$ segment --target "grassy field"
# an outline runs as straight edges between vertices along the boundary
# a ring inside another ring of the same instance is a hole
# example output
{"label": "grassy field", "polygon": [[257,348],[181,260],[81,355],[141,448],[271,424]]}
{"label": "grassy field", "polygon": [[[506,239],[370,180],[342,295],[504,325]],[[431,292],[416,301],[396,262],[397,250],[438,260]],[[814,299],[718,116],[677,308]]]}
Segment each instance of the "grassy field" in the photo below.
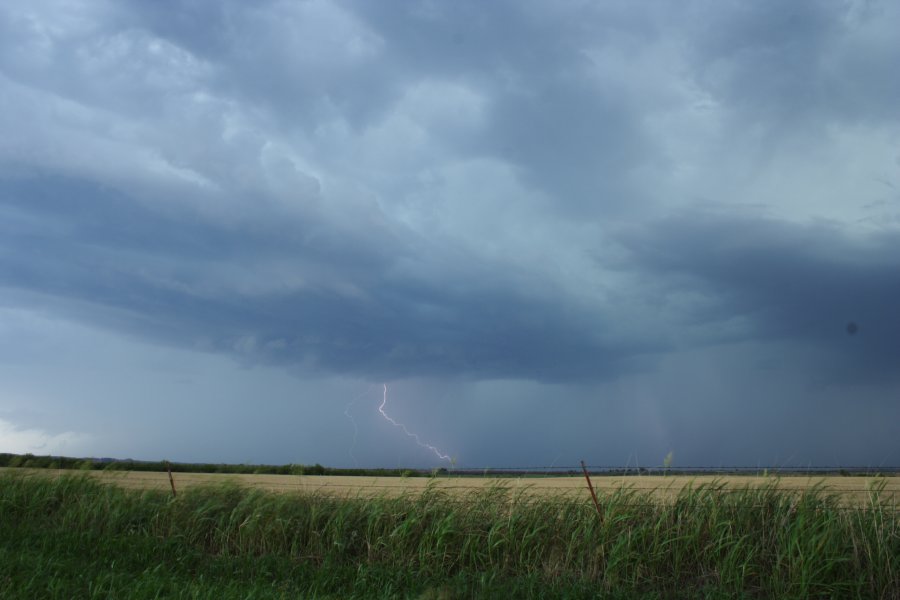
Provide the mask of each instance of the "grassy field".
{"label": "grassy field", "polygon": [[[395,496],[420,493],[428,487],[455,495],[467,495],[488,488],[502,487],[509,494],[522,494],[530,496],[588,498],[584,476],[564,476],[512,478],[439,476],[432,478],[296,475],[176,473],[172,476],[179,490],[228,482],[242,486],[276,492],[313,492],[341,496],[375,497],[381,495]],[[878,488],[883,501],[900,503],[900,477],[785,476],[781,477],[743,476],[593,476],[593,485],[598,491],[607,493],[623,489],[649,494],[658,499],[673,500],[684,488],[715,485],[723,488],[723,493],[732,493],[748,487],[773,487],[788,492],[796,492],[815,487],[835,496],[844,505],[860,505],[869,502],[871,490]],[[168,474],[161,472],[112,471],[86,471],[89,475],[100,481],[131,489],[170,490]],[[67,471],[49,470],[23,470],[34,475],[57,477],[65,475]]]}
{"label": "grassy field", "polygon": [[[0,597],[5,598],[528,598],[592,598],[597,597],[900,598],[900,514],[895,503],[883,495],[892,478],[887,478],[862,500],[850,502],[815,485],[800,491],[773,479],[754,486],[699,482],[676,493],[631,489],[600,489],[601,516],[585,494],[567,495],[533,492],[548,480],[527,480],[531,487],[512,481],[479,483],[479,489],[458,489],[459,479],[432,480],[414,493],[334,495],[322,481],[297,481],[293,490],[266,491],[266,478],[211,484],[209,479],[191,485],[183,474],[179,495],[122,476],[109,486],[96,475],[10,470],[0,474]],[[414,479],[395,479],[407,487],[421,483]]]}

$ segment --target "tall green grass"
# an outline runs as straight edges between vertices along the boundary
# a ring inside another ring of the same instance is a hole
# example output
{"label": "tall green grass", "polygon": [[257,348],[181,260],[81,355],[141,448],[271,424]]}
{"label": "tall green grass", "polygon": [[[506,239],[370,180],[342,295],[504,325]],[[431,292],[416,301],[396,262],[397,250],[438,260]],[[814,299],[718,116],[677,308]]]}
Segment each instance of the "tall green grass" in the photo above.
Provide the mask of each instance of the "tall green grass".
{"label": "tall green grass", "polygon": [[48,477],[8,473],[0,478],[0,597],[188,598],[351,597],[661,597],[900,598],[900,514],[878,498],[877,489],[866,506],[849,509],[819,488],[798,495],[769,487],[728,492],[716,485],[687,490],[665,505],[648,495],[623,490],[601,497],[602,518],[587,500],[533,499],[499,486],[461,499],[432,489],[421,495],[396,498],[338,498],[321,495],[277,494],[232,486],[187,490],[176,498],[160,492],[127,491],[78,476]]}

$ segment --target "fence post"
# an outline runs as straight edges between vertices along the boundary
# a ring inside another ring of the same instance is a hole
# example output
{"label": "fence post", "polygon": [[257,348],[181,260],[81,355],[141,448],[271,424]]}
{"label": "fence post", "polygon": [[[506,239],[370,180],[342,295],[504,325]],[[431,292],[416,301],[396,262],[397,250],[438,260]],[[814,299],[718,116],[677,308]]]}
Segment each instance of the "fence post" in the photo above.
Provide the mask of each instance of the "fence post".
{"label": "fence post", "polygon": [[176,489],[174,479],[172,474],[171,465],[167,459],[165,462],[172,491],[173,497],[177,497]]}
{"label": "fence post", "polygon": [[601,521],[603,520],[603,514],[593,487],[584,461],[581,459],[581,464],[582,468],[587,484],[589,490],[594,504]]}

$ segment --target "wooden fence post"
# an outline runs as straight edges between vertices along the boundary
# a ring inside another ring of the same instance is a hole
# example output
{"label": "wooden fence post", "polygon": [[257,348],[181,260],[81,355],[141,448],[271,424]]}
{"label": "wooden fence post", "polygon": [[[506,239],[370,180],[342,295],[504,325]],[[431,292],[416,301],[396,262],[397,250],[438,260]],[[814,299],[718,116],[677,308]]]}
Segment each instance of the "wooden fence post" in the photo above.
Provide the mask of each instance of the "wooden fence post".
{"label": "wooden fence post", "polygon": [[177,497],[176,489],[170,463],[169,461],[165,461],[166,466],[171,487],[172,491],[173,497]]}
{"label": "wooden fence post", "polygon": [[594,504],[601,521],[603,520],[603,514],[593,487],[584,461],[581,459],[581,464],[583,471],[587,484],[589,490]]}

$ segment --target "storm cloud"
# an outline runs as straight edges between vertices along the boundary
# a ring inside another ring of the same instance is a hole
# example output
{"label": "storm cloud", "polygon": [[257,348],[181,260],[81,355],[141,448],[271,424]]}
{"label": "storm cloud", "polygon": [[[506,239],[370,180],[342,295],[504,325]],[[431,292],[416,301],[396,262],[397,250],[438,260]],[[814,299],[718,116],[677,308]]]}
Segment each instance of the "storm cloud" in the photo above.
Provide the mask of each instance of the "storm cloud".
{"label": "storm cloud", "polygon": [[722,217],[691,213],[650,224],[623,236],[624,243],[632,249],[633,266],[651,273],[663,298],[687,299],[674,310],[684,315],[684,324],[706,335],[709,342],[731,340],[805,341],[833,354],[842,365],[831,364],[824,371],[838,377],[896,379],[898,375],[900,320],[895,305],[900,293],[900,233],[888,229],[857,238],[836,223],[822,222],[799,225],[771,219]]}
{"label": "storm cloud", "polygon": [[[294,414],[307,430],[345,427],[345,402],[376,382],[390,382],[407,417],[450,445],[466,446],[469,465],[516,459],[508,444],[539,425],[606,414],[633,425],[627,436],[608,434],[601,446],[587,429],[575,436],[556,425],[522,462],[601,453],[621,462],[640,452],[752,463],[788,457],[821,462],[900,460],[887,434],[872,434],[870,424],[896,418],[900,344],[900,117],[898,7],[892,2],[606,2],[237,2],[9,2],[0,11],[0,335],[7,387],[0,389],[0,419],[7,431],[75,441],[88,453],[158,455],[159,433],[106,443],[91,417],[110,405],[100,382],[77,381],[92,393],[66,401],[73,385],[45,386],[36,382],[113,359],[91,348],[90,338],[118,348],[128,376],[164,390],[172,402],[198,402],[227,423],[247,422],[247,406],[262,402],[276,420]],[[215,441],[234,432],[225,428],[179,448],[185,459],[346,462],[343,440],[291,451],[260,434],[237,454],[217,454]],[[200,400],[176,381],[195,380],[165,354],[204,374],[275,399],[228,395]],[[857,418],[845,457],[829,455],[826,442],[860,397],[871,412]],[[818,425],[768,426],[753,410],[788,411],[799,419],[824,397],[830,398]],[[145,410],[147,399],[116,387],[117,372],[106,372],[124,422]],[[748,438],[723,449],[738,420],[758,423],[759,444]],[[153,375],[139,366],[147,355],[167,365]],[[384,442],[369,410],[370,447]],[[283,398],[294,387],[304,400],[295,406]],[[411,449],[396,461],[427,462]],[[77,360],[70,351],[82,338],[87,349]],[[522,430],[504,430],[511,414]]]}

